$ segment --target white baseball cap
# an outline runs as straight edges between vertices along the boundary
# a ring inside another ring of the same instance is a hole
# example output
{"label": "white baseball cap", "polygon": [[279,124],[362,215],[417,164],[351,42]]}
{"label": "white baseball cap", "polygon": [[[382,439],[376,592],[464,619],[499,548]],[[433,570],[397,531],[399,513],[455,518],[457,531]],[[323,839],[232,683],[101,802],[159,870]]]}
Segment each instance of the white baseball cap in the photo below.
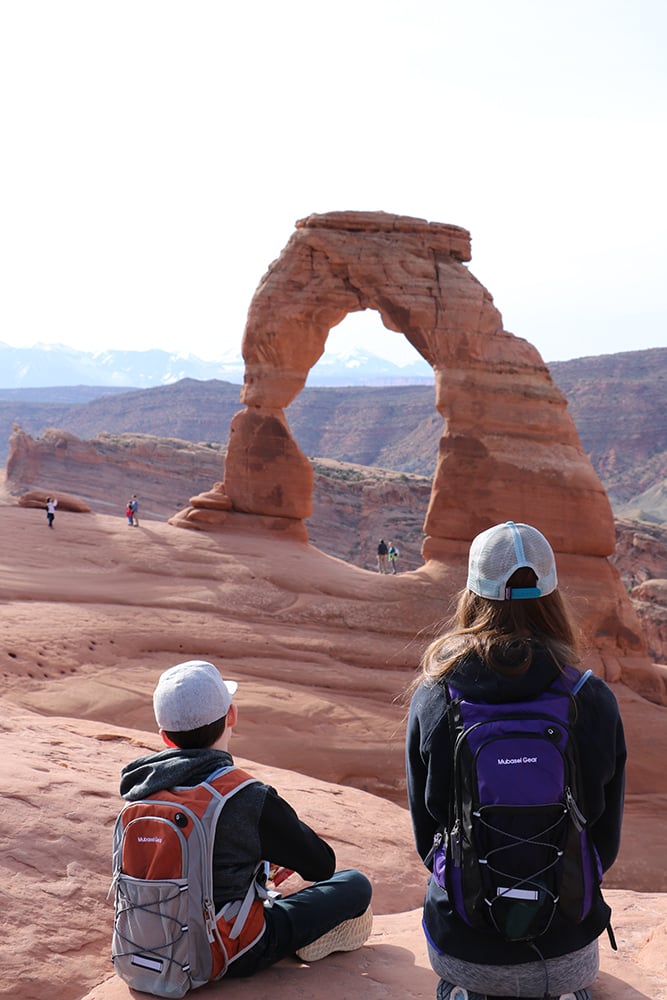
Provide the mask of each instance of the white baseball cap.
{"label": "white baseball cap", "polygon": [[[530,525],[510,521],[490,528],[476,536],[471,543],[469,558],[467,588],[479,596],[494,600],[539,598],[553,592],[558,585],[554,553],[549,543],[542,533]],[[514,572],[521,567],[530,567],[537,577],[535,588],[509,588],[508,582]]]}
{"label": "white baseball cap", "polygon": [[215,666],[207,661],[191,660],[174,666],[163,672],[159,679],[153,695],[154,714],[159,728],[168,732],[183,733],[208,725],[227,715],[233,696],[238,686],[235,681],[224,680]]}

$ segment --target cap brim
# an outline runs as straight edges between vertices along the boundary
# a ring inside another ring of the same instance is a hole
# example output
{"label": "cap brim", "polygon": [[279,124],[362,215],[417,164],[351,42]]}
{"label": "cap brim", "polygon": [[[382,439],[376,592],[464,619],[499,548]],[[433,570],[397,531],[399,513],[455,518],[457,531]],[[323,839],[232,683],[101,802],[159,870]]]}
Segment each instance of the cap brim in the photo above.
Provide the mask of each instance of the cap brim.
{"label": "cap brim", "polygon": [[232,698],[238,688],[238,683],[233,680],[227,680],[223,679],[223,682],[229,693]]}

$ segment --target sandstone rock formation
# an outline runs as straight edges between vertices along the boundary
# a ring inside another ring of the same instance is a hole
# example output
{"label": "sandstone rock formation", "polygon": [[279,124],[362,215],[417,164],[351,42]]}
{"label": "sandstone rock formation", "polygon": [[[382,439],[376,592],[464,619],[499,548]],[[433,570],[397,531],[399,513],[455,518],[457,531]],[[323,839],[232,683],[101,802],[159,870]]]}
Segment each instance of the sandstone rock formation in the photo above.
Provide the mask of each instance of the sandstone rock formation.
{"label": "sandstone rock formation", "polygon": [[618,567],[624,584],[629,590],[652,580],[665,579],[667,575],[667,527],[621,518],[616,521],[616,549],[612,560]]}
{"label": "sandstone rock formation", "polygon": [[[60,449],[54,461],[52,440],[60,440],[61,431],[54,431],[37,440],[16,427],[11,439],[12,471],[6,485],[21,506],[43,507],[47,491],[36,484],[49,483],[49,491],[58,495],[60,510],[109,512],[123,518],[123,500],[140,482],[142,520],[167,520],[178,506],[191,474],[203,485],[219,475],[224,450],[219,447],[139,435],[101,435],[86,443],[70,437],[68,449]],[[313,459],[313,515],[306,524],[310,541],[323,551],[361,568],[374,570],[376,542],[382,535],[400,547],[399,572],[413,571],[421,566],[422,527],[431,489],[430,478],[323,459]],[[667,528],[623,520],[617,522],[617,547],[612,562],[616,565],[647,640],[649,656],[657,663],[667,663],[667,597],[662,576],[667,573]],[[213,488],[191,499],[202,522],[209,518],[214,528],[219,526],[220,511],[232,509],[223,482],[215,482]]]}
{"label": "sandstone rock formation", "polygon": [[667,646],[667,578],[646,581],[630,591],[633,604],[638,615],[646,639],[649,656],[657,663],[665,663]]}
{"label": "sandstone rock formation", "polygon": [[627,588],[645,636],[649,655],[657,663],[664,664],[667,660],[667,552],[667,527],[621,519],[616,523],[617,545],[613,560],[621,575],[622,582]]}
{"label": "sandstone rock formation", "polygon": [[[309,370],[323,354],[329,330],[348,313],[368,308],[378,310],[387,329],[402,333],[435,370],[437,406],[446,423],[425,531],[435,539],[467,539],[512,511],[516,519],[527,520],[539,509],[540,526],[562,552],[608,556],[613,550],[613,521],[604,492],[583,452],[564,400],[534,347],[503,331],[501,317],[486,290],[462,263],[470,259],[470,235],[460,228],[380,213],[342,212],[302,219],[285,249],[261,281],[250,306],[243,344],[246,372],[241,398],[246,407],[233,420],[225,469],[225,485],[235,510],[280,517],[309,517],[312,482],[308,465],[291,438],[283,412],[304,386]],[[568,516],[584,505],[589,512],[585,522]],[[473,480],[476,504],[461,503],[461,497],[469,493]],[[480,482],[494,486],[480,491]]]}
{"label": "sandstone rock formation", "polygon": [[[223,994],[239,1000],[268,995],[277,998],[411,1000],[434,996],[436,977],[429,967],[420,920],[425,874],[414,849],[406,803],[403,763],[405,692],[421,652],[443,610],[443,593],[426,570],[394,577],[365,572],[291,539],[237,529],[243,519],[233,518],[224,534],[176,531],[160,521],[142,521],[140,530],[128,531],[121,516],[62,512],[56,532],[45,531],[42,511],[17,506],[0,484],[0,691],[3,824],[0,845],[3,926],[0,996],[13,1000],[82,1000],[129,1000],[130,992],[113,976],[109,958],[112,912],[109,900],[111,830],[119,806],[119,770],[126,762],[161,747],[152,715],[151,694],[160,671],[190,656],[209,657],[238,682],[239,721],[231,744],[237,760],[275,786],[334,846],[340,865],[357,865],[368,873],[374,885],[374,929],[367,947],[309,967],[289,959],[255,981],[224,984]],[[620,951],[612,954],[605,936],[601,939],[602,967],[595,985],[595,1000],[636,1000],[667,997],[665,950],[667,894],[665,805],[667,801],[667,709],[615,682],[629,746],[628,790],[621,855],[604,880]]]}
{"label": "sandstone rock formation", "polygon": [[[583,446],[608,495],[615,516],[667,524],[667,423],[664,418],[664,372],[667,368],[667,347],[549,363],[550,374],[565,396]],[[386,384],[316,387],[310,383],[327,365],[324,358],[308,375],[308,384],[289,406],[289,426],[293,436],[307,455],[433,477],[444,423],[434,406],[434,385]],[[226,441],[231,420],[239,408],[239,386],[215,379],[201,381],[185,378],[175,383],[144,390],[107,394],[90,399],[91,387],[34,390],[47,400],[62,391],[71,399],[68,406],[19,398],[3,402],[0,389],[0,464],[5,464],[12,423],[18,423],[34,437],[55,426],[86,439],[103,432],[115,435],[128,433],[176,438],[198,443]],[[639,394],[642,406],[635,405]]]}
{"label": "sandstone rock formation", "polygon": [[50,491],[36,489],[25,492],[18,499],[19,506],[32,508],[45,509],[47,499],[51,495],[57,496],[58,504],[58,510],[81,513],[90,513],[91,509],[86,502],[77,497],[68,495],[57,489]]}
{"label": "sandstone rock formation", "polygon": [[615,551],[614,521],[606,494],[582,448],[565,399],[533,346],[503,330],[502,319],[488,292],[464,265],[470,258],[470,235],[462,228],[382,213],[335,212],[302,219],[280,256],[263,277],[251,303],[242,345],[246,368],[241,400],[245,408],[232,419],[218,517],[209,494],[204,515],[195,501],[171,520],[174,525],[211,529],[239,513],[261,517],[263,525],[275,527],[308,519],[312,510],[313,469],[291,435],[285,411],[304,386],[309,371],[323,354],[329,330],[349,313],[369,308],[378,311],[387,330],[402,333],[435,370],[436,408],[445,422],[425,525],[424,556],[427,562],[460,563],[471,537],[491,524],[508,519],[533,523],[547,535],[560,556],[565,580],[589,600],[585,629],[595,645],[613,653],[644,655],[646,647],[626,594],[607,558]]}
{"label": "sandstone rock formation", "polygon": [[[141,521],[166,520],[182,505],[187,487],[215,484],[192,499],[200,525],[209,520],[219,526],[220,511],[231,510],[231,500],[226,496],[224,483],[215,481],[222,471],[224,447],[196,444],[186,441],[131,434],[101,434],[87,442],[55,429],[36,439],[15,425],[10,441],[11,454],[6,486],[21,506],[44,507],[45,483],[58,497],[60,510],[91,510],[123,517],[126,497],[139,490]],[[376,541],[383,535],[394,540],[400,549],[399,571],[416,570],[422,563],[423,522],[430,494],[431,480],[421,476],[314,458],[313,518],[307,526],[311,542],[323,551],[365,569],[376,569]],[[55,449],[56,443],[65,439],[68,447]],[[297,538],[306,536],[301,523]]]}
{"label": "sandstone rock formation", "polygon": [[665,395],[664,374],[667,369],[667,346],[641,351],[623,352],[556,363],[550,366],[552,375],[566,396],[580,436],[595,468],[604,484],[616,514],[637,520],[667,522],[667,421],[665,417]]}
{"label": "sandstone rock formation", "polygon": [[[117,772],[122,763],[158,746],[149,698],[160,670],[191,655],[209,658],[240,681],[234,752],[282,789],[334,842],[342,863],[366,866],[378,889],[374,935],[367,950],[332,960],[333,982],[291,961],[274,971],[269,992],[280,997],[356,996],[361,981],[369,996],[415,998],[432,993],[436,980],[427,963],[418,917],[424,875],[410,843],[403,770],[404,694],[420,655],[462,581],[469,538],[492,521],[512,516],[535,522],[555,541],[562,584],[572,595],[593,642],[585,663],[610,682],[619,701],[629,746],[627,810],[621,855],[604,882],[617,907],[622,953],[612,956],[605,943],[596,994],[602,1000],[665,996],[665,833],[667,671],[652,669],[627,595],[608,557],[614,549],[613,524],[603,491],[583,454],[562,397],[532,347],[504,332],[490,297],[462,265],[469,254],[465,231],[392,216],[347,213],[306,219],[263,281],[251,306],[244,347],[248,370],[242,410],[234,420],[224,480],[215,472],[175,523],[207,530],[181,533],[152,520],[129,532],[120,516],[62,514],[56,532],[44,531],[41,513],[2,499],[0,585],[0,662],[3,760],[8,764],[3,803],[11,835],[1,839],[7,960],[0,994],[30,1000],[52,991],[63,1000],[128,998],[122,983],[107,979],[110,923],[104,926],[111,826],[117,809]],[[395,578],[369,573],[304,544],[313,470],[292,439],[285,412],[337,317],[366,306],[380,310],[388,329],[401,330],[434,366],[445,429],[426,523],[425,566]],[[54,431],[49,439],[55,458],[42,468],[50,478],[59,463],[75,471],[80,443]],[[39,472],[39,455],[23,440],[26,479]],[[125,475],[137,475],[131,456],[158,454],[144,442],[128,452]],[[88,457],[102,480],[110,464],[95,447]],[[229,996],[244,996],[246,984],[235,984]]]}
{"label": "sandstone rock formation", "polygon": [[219,445],[199,445],[172,438],[158,438],[141,434],[116,435],[101,433],[88,442],[65,431],[51,428],[35,439],[17,424],[13,424],[5,475],[8,487],[15,496],[37,490],[58,493],[60,506],[64,493],[73,494],[93,505],[97,512],[123,516],[128,497],[135,493],[140,496],[140,517],[165,519],[184,505],[193,490],[203,489],[221,477],[224,465],[224,448]]}

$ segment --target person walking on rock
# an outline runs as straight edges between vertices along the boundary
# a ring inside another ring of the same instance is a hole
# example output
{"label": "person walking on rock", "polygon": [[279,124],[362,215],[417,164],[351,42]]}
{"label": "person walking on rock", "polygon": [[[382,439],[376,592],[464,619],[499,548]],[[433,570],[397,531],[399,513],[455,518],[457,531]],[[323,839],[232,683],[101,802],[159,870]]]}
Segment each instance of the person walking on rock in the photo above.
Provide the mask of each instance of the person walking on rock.
{"label": "person walking on rock", "polygon": [[394,544],[390,542],[388,549],[388,556],[389,564],[391,567],[391,571],[394,576],[397,572],[397,561],[400,554],[398,548]]}
{"label": "person walking on rock", "polygon": [[[407,790],[417,850],[430,872],[422,917],[430,962],[440,979],[435,996],[441,1000],[494,1000],[499,997],[591,1000],[588,988],[598,974],[598,936],[610,927],[610,909],[600,893],[598,875],[609,869],[618,854],[623,812],[626,751],[622,722],[614,694],[602,679],[577,669],[577,632],[559,590],[554,554],[545,536],[529,525],[509,522],[487,529],[473,540],[469,553],[468,578],[449,628],[427,648],[413,690],[406,735]],[[536,800],[511,804],[562,772],[565,785],[564,810],[558,807],[564,831],[553,860],[535,874],[513,883],[515,859],[505,852],[520,843],[520,863],[539,863],[553,827],[554,805],[538,807],[550,811],[552,825],[543,831],[544,811],[537,817]],[[469,768],[486,768],[487,787],[480,791],[478,782],[460,784],[471,753],[476,755]],[[472,854],[497,835],[506,839],[472,871]],[[484,883],[483,900],[473,920],[469,906],[480,875]],[[560,864],[558,858],[578,849],[583,836],[582,864]],[[494,805],[472,806],[474,795],[505,795]],[[532,739],[537,757],[521,756],[519,749]],[[564,705],[567,723],[554,713],[556,704]],[[462,719],[483,719],[464,732]],[[543,730],[530,719],[552,718]],[[578,754],[565,756],[571,739]],[[531,828],[539,820],[539,838]],[[502,730],[503,715],[512,721]],[[600,864],[594,871],[593,851]],[[461,817],[454,822],[454,806]]]}
{"label": "person walking on rock", "polygon": [[57,498],[48,496],[46,499],[46,511],[48,526],[49,528],[53,528],[53,524],[55,515],[55,511],[58,504]]}
{"label": "person walking on rock", "polygon": [[388,548],[384,539],[380,539],[377,550],[378,573],[386,574],[387,570],[387,564]]}
{"label": "person walking on rock", "polygon": [[129,507],[131,511],[131,516],[132,518],[131,522],[133,526],[139,526],[138,513],[138,499],[136,494],[131,497],[129,504]]}

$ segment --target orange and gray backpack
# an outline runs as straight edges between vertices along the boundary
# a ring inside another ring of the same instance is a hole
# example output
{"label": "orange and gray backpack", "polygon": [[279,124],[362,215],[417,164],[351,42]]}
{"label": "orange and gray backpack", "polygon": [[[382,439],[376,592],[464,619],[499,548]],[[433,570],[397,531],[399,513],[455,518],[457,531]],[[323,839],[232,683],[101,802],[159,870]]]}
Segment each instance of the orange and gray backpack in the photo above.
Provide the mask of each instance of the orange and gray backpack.
{"label": "orange and gray backpack", "polygon": [[199,786],[168,789],[125,805],[115,823],[113,842],[113,883],[115,914],[111,957],[117,973],[131,988],[161,997],[182,998],[188,991],[223,977],[230,963],[254,945],[264,933],[264,900],[270,896],[264,885],[265,864],[260,861],[243,899],[228,902],[216,913],[213,892],[213,848],[217,823],[226,802],[241,789],[257,780],[232,765],[218,770]]}

